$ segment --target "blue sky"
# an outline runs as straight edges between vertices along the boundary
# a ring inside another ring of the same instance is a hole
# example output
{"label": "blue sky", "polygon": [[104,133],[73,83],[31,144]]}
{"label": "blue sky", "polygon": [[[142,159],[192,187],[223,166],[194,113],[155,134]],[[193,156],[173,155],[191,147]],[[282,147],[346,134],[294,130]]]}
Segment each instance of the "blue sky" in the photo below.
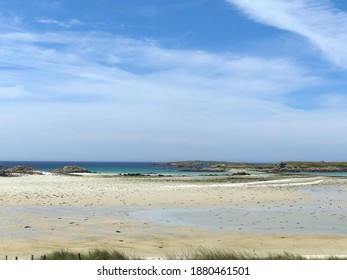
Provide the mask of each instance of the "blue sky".
{"label": "blue sky", "polygon": [[0,0],[0,160],[162,161],[185,160],[191,159],[264,162],[288,160],[347,161],[347,123],[347,5],[345,1],[313,0],[140,0],[115,1],[111,0]]}

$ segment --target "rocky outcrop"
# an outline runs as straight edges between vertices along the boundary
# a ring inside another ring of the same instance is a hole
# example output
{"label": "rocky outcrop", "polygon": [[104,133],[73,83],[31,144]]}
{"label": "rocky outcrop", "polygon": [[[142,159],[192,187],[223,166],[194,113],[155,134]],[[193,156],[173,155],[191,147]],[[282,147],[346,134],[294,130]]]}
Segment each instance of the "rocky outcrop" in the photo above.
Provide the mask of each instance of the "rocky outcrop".
{"label": "rocky outcrop", "polygon": [[85,168],[77,166],[64,166],[62,169],[58,169],[53,171],[53,173],[64,174],[82,173],[93,173]]}
{"label": "rocky outcrop", "polygon": [[319,162],[299,161],[292,161],[272,163],[257,163],[235,162],[227,162],[205,161],[188,161],[161,163],[181,171],[192,172],[239,172],[246,171],[244,172],[252,171],[272,173],[290,173],[313,172],[347,172],[347,162],[327,162],[323,161]]}
{"label": "rocky outcrop", "polygon": [[289,163],[283,162],[279,162],[266,167],[267,168],[262,168],[261,170],[253,169],[256,171],[268,172],[273,173],[290,173],[311,172],[347,172],[347,167],[345,166],[338,166],[338,162],[335,166],[334,163],[329,164],[329,163],[325,164],[324,162],[320,167],[318,163],[300,163],[296,164],[288,162]]}
{"label": "rocky outcrop", "polygon": [[8,175],[5,169],[1,166],[0,167],[0,176],[4,177],[7,176],[8,176]]}
{"label": "rocky outcrop", "polygon": [[226,170],[225,165],[223,164],[218,164],[198,163],[191,163],[187,162],[189,163],[172,163],[169,165],[179,168],[180,171],[189,172],[225,172]]}
{"label": "rocky outcrop", "polygon": [[286,168],[287,164],[284,162],[280,162],[276,164],[276,168],[283,169],[281,168]]}
{"label": "rocky outcrop", "polygon": [[11,174],[18,174],[23,175],[21,174],[30,175],[36,174],[41,175],[43,174],[40,171],[36,170],[32,167],[26,166],[14,166],[16,167],[9,168],[5,170],[6,173]]}
{"label": "rocky outcrop", "polygon": [[277,169],[273,171],[282,172],[347,172],[347,168],[345,168],[330,166],[332,167],[288,167],[281,169]]}

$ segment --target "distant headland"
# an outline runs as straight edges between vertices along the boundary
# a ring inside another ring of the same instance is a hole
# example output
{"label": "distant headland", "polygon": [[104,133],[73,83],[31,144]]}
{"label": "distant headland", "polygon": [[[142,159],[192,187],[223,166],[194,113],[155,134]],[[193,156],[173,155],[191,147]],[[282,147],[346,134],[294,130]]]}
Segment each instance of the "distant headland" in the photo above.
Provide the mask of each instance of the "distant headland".
{"label": "distant headland", "polygon": [[197,160],[193,161],[186,161],[168,162],[163,164],[177,168],[186,171],[197,172],[228,172],[237,170],[250,171],[264,172],[271,173],[281,173],[304,172],[347,172],[347,162],[328,162],[322,161],[318,162],[294,161],[290,161],[271,163],[257,163],[237,162],[215,161],[204,161]]}

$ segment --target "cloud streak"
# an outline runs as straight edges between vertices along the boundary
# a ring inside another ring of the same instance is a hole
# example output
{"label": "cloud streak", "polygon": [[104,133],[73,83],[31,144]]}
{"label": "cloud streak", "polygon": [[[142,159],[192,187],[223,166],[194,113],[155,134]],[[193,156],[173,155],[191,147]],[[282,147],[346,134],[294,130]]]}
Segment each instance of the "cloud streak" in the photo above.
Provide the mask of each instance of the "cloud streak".
{"label": "cloud streak", "polygon": [[37,22],[37,23],[53,25],[56,25],[63,28],[69,28],[75,26],[80,26],[84,25],[84,23],[77,19],[71,19],[66,22],[62,21],[58,21],[53,19],[39,19],[35,21]]}
{"label": "cloud streak", "polygon": [[[0,64],[12,67],[1,71],[0,75],[12,86],[20,82],[27,91],[33,91],[32,96],[40,96],[45,99],[56,98],[57,95],[68,96],[77,95],[83,99],[83,84],[88,83],[91,87],[85,87],[84,92],[89,99],[88,91],[93,95],[91,89],[95,90],[94,96],[118,96],[118,92],[123,92],[125,96],[147,96],[149,99],[172,92],[172,97],[177,99],[181,95],[209,96],[209,98],[221,96],[232,96],[239,98],[269,99],[275,96],[282,96],[299,88],[309,86],[317,82],[317,78],[308,74],[294,62],[284,59],[270,59],[229,54],[218,54],[201,51],[169,49],[160,46],[152,41],[144,40],[138,40],[98,33],[23,33],[18,32],[0,34],[0,38],[7,39],[0,46],[0,50],[4,55],[0,57]],[[76,90],[72,92],[70,87],[59,86],[68,83],[75,86]],[[44,83],[39,83],[40,76],[45,74],[46,79]],[[51,86],[50,94],[46,89]]]}
{"label": "cloud streak", "polygon": [[347,13],[336,8],[328,1],[318,0],[294,0],[290,1],[282,0],[266,0],[262,1],[242,0],[225,0],[229,3],[235,6],[252,19],[258,22],[284,30],[295,33],[304,37],[321,50],[328,59],[340,67],[347,68],[347,36]]}

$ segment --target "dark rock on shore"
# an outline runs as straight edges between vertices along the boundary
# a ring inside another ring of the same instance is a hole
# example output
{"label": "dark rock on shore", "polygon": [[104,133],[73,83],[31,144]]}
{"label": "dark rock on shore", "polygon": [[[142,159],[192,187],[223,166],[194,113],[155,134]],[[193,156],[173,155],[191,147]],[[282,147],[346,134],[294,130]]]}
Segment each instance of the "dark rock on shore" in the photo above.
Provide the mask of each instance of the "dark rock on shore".
{"label": "dark rock on shore", "polygon": [[285,168],[286,168],[287,164],[284,162],[280,162],[276,164],[276,167],[280,169]]}
{"label": "dark rock on shore", "polygon": [[6,173],[11,174],[22,174],[31,175],[35,174],[42,175],[42,173],[40,171],[36,170],[32,167],[26,166],[14,166],[16,167],[9,168],[5,170]]}
{"label": "dark rock on shore", "polygon": [[136,177],[164,177],[165,175],[154,173],[124,173],[119,175],[122,175],[120,176]]}
{"label": "dark rock on shore", "polygon": [[0,167],[0,176],[4,177],[7,176],[9,175],[7,174],[5,169],[1,166]]}
{"label": "dark rock on shore", "polygon": [[188,169],[183,169],[180,171],[189,172],[225,172],[225,169],[215,168],[190,168]]}
{"label": "dark rock on shore", "polygon": [[250,173],[244,172],[238,172],[234,173],[230,176],[238,176],[243,175],[241,176],[248,175],[252,175]]}
{"label": "dark rock on shore", "polygon": [[133,177],[144,176],[144,174],[140,173],[126,173],[122,174],[119,175],[123,176],[129,176]]}
{"label": "dark rock on shore", "polygon": [[58,169],[53,171],[53,173],[64,174],[81,173],[93,173],[85,168],[77,166],[64,166],[62,169]]}

